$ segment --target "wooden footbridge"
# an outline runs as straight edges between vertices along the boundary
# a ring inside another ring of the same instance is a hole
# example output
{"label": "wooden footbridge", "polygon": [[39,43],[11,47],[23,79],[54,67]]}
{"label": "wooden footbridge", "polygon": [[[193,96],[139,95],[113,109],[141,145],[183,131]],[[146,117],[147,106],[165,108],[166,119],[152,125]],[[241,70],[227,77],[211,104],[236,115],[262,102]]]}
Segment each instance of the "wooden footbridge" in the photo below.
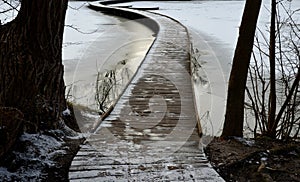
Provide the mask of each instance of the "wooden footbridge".
{"label": "wooden footbridge", "polygon": [[136,74],[118,101],[110,114],[96,129],[90,136],[75,157],[70,167],[69,176],[70,181],[224,181],[212,168],[204,154],[200,143],[200,136],[197,127],[197,115],[195,109],[190,72],[190,61],[191,45],[187,29],[180,23],[168,17],[153,13],[105,7],[97,3],[93,3],[92,8],[101,10],[112,11],[116,14],[125,14],[131,18],[135,16],[147,18],[146,24],[157,31],[156,39],[147,54]]}

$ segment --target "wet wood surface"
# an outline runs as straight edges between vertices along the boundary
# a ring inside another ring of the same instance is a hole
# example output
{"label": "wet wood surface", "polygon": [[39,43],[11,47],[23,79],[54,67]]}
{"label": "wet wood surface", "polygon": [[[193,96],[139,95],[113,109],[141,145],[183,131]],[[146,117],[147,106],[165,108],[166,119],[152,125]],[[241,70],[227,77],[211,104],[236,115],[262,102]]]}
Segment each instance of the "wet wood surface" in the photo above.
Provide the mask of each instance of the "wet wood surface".
{"label": "wet wood surface", "polygon": [[133,79],[116,104],[114,109],[82,146],[72,163],[69,174],[70,181],[223,181],[212,168],[203,152],[198,132],[196,116],[190,72],[190,42],[188,32],[184,26],[168,17],[153,13],[143,12],[159,24],[159,31],[156,39]]}

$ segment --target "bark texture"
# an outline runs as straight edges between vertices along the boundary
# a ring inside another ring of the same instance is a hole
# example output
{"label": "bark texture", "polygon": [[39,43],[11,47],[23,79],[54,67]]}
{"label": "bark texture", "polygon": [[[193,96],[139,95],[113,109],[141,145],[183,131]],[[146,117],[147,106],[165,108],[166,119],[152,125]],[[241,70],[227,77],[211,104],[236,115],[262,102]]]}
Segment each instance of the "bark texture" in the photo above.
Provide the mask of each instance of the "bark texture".
{"label": "bark texture", "polygon": [[62,41],[64,26],[65,15],[67,7],[67,0],[21,0],[21,8],[15,20],[0,27],[0,107],[16,108],[23,113],[25,122],[25,129],[31,132],[35,132],[46,129],[55,129],[63,111],[66,107],[65,92],[65,86],[63,78],[62,51]]}

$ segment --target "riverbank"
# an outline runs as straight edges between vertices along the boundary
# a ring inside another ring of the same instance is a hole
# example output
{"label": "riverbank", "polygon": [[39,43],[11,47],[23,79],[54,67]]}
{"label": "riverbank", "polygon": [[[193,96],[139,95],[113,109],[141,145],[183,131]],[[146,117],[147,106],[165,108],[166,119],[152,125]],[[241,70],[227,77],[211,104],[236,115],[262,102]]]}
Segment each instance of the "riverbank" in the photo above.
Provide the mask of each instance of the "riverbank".
{"label": "riverbank", "polygon": [[279,141],[263,137],[256,140],[250,140],[239,138],[232,138],[228,140],[223,140],[219,138],[215,138],[206,148],[205,151],[215,170],[227,181],[252,182],[262,181],[269,182],[275,181],[294,182],[300,182],[300,143],[292,141]]}

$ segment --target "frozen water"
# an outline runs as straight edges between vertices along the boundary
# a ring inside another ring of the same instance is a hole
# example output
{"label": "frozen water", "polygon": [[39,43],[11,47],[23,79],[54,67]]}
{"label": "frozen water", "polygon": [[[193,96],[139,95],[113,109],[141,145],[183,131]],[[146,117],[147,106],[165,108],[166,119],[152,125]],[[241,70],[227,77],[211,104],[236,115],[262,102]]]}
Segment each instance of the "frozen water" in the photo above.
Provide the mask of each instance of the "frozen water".
{"label": "frozen water", "polygon": [[[132,20],[128,20],[120,17],[109,16],[102,13],[91,10],[82,2],[69,2],[69,5],[74,8],[69,8],[67,12],[66,21],[67,27],[65,28],[63,53],[63,57],[65,68],[65,81],[71,90],[68,99],[75,103],[83,105],[95,109],[97,108],[95,99],[97,75],[99,72],[103,73],[110,70],[120,69],[120,62],[126,64],[124,70],[128,73],[134,73],[146,53],[154,38],[151,30],[137,22]],[[121,84],[126,85],[126,82]]]}

